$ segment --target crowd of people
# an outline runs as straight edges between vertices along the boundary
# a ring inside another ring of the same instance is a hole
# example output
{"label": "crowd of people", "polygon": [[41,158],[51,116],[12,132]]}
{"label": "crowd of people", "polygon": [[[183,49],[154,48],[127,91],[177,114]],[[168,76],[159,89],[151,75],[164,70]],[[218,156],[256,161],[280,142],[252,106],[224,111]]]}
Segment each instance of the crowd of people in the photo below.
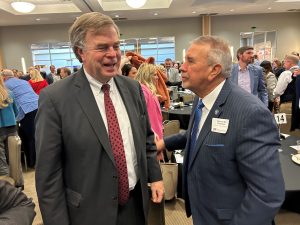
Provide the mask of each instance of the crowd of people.
{"label": "crowd of people", "polygon": [[[139,225],[146,224],[149,198],[148,183],[150,184],[150,198],[155,204],[163,201],[164,187],[159,163],[165,150],[184,149],[184,196],[187,215],[192,215],[194,225],[217,225],[226,221],[233,224],[271,224],[284,199],[284,182],[281,171],[278,153],[280,143],[277,126],[272,114],[278,112],[282,102],[292,102],[293,113],[291,130],[300,129],[299,91],[299,53],[286,54],[282,68],[279,60],[259,62],[258,58],[254,61],[254,49],[251,45],[237,49],[237,63],[233,65],[228,43],[218,37],[202,36],[195,39],[190,45],[182,64],[167,58],[163,65],[155,65],[154,58],[145,59],[135,53],[130,53],[121,58],[119,29],[111,18],[98,12],[84,14],[75,21],[68,32],[75,56],[82,64],[82,68],[71,75],[70,69],[66,67],[55,70],[55,66],[51,65],[49,74],[42,73],[39,67],[30,67],[26,76],[15,70],[4,69],[0,73],[0,175],[9,175],[5,145],[7,137],[19,133],[29,166],[36,169],[36,188],[44,224],[78,224]],[[196,93],[188,130],[167,138],[163,137],[162,105],[168,107],[170,102],[168,89],[171,85],[188,89]]]}

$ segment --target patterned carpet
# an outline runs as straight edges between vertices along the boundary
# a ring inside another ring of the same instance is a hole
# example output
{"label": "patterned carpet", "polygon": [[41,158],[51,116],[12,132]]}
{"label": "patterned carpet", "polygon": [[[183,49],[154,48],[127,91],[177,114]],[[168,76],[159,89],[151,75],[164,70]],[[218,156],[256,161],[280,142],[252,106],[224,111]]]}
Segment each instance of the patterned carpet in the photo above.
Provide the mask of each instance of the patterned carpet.
{"label": "patterned carpet", "polygon": [[[186,217],[184,203],[183,199],[176,199],[165,202],[165,225],[192,225],[192,219]],[[25,189],[24,190],[25,193],[32,198],[36,205],[35,209],[37,214],[33,223],[33,225],[42,225],[42,220],[38,204],[35,188],[35,171],[30,169],[26,172],[24,172]],[[276,217],[276,225],[300,225],[300,214],[287,211],[288,210],[281,210]],[[290,112],[291,104],[282,104],[281,108],[281,112],[287,113],[288,124],[281,125],[281,132],[289,134],[300,137],[300,131],[289,132],[290,124]],[[150,224],[153,225],[162,225],[160,224]]]}
{"label": "patterned carpet", "polygon": [[[165,202],[165,225],[192,225],[192,219],[186,217],[184,203],[183,199],[176,199]],[[34,170],[29,170],[26,172],[24,172],[25,187],[24,192],[33,199],[36,205],[35,210],[37,214],[34,220],[33,225],[42,225],[42,220],[38,204],[35,188],[35,180],[34,178],[35,174]],[[276,217],[276,225],[300,225],[300,214],[287,211],[288,210],[280,210],[279,214]],[[162,225],[160,224],[150,224],[153,225]]]}

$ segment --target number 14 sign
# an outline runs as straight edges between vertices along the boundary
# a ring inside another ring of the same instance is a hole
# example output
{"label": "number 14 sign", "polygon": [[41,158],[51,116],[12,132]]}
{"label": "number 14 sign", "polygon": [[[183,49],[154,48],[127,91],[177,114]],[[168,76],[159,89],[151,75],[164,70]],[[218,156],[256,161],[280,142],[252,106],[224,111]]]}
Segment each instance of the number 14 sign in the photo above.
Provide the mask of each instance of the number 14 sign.
{"label": "number 14 sign", "polygon": [[286,114],[284,113],[277,113],[279,114],[274,114],[275,119],[278,125],[279,124],[286,124],[287,123]]}

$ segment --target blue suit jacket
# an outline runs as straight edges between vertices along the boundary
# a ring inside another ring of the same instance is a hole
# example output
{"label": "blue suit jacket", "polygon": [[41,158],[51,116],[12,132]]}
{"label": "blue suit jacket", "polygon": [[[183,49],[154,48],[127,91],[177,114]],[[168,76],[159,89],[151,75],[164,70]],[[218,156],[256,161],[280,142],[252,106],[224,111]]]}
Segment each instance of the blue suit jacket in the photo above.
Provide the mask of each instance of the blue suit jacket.
{"label": "blue suit jacket", "polygon": [[[251,93],[256,96],[267,106],[268,106],[268,94],[263,76],[263,72],[261,67],[253,65],[254,64],[249,64],[248,67],[250,75],[250,81]],[[232,69],[230,79],[233,83],[238,84],[238,74],[239,66],[238,64],[234,64],[232,67]]]}
{"label": "blue suit jacket", "polygon": [[[191,129],[194,119],[194,112],[191,116],[189,127],[185,134],[173,136],[165,139],[166,147],[170,150],[181,147],[186,144],[184,162],[184,191],[187,215],[193,215],[194,225],[206,224],[213,225],[225,224],[244,225],[266,225],[271,223],[284,198],[284,184],[278,154],[279,143],[278,130],[273,117],[266,107],[255,97],[231,82],[227,79],[200,132],[196,145],[196,151],[189,157],[189,146]],[[211,131],[212,118],[229,119],[228,131],[224,134]],[[193,104],[197,106],[197,98]]]}

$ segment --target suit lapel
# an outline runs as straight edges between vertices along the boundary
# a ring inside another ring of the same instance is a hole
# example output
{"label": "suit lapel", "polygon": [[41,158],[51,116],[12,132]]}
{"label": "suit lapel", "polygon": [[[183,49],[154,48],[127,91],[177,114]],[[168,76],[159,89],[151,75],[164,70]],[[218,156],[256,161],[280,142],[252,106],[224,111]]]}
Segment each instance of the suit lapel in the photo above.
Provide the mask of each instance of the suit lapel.
{"label": "suit lapel", "polygon": [[96,135],[104,149],[114,164],[115,162],[111,148],[109,144],[109,140],[107,132],[105,126],[93,94],[87,79],[84,73],[82,68],[79,73],[76,76],[75,84],[74,84],[76,89],[75,94],[75,96],[78,100],[81,107]]}
{"label": "suit lapel", "polygon": [[216,100],[207,117],[199,134],[196,144],[195,149],[189,159],[189,162],[188,169],[190,169],[196,157],[202,146],[207,135],[211,132],[211,128],[212,118],[219,118],[222,114],[222,105],[224,104],[231,89],[230,81],[227,79],[224,84]]}
{"label": "suit lapel", "polygon": [[250,65],[249,64],[249,69],[250,83],[251,93],[254,93],[254,68]]}
{"label": "suit lapel", "polygon": [[139,118],[139,115],[137,114],[136,107],[135,108],[136,103],[133,102],[134,99],[132,98],[128,88],[125,84],[120,78],[121,77],[117,76],[114,78],[117,86],[122,99],[124,104],[126,108],[127,113],[130,121],[132,133],[135,145],[135,146],[138,162],[141,156],[141,152],[138,150],[142,148],[137,144],[141,142],[138,140],[137,139],[140,135],[137,133],[138,129],[134,129],[134,128],[139,126],[137,118]]}
{"label": "suit lapel", "polygon": [[233,83],[238,84],[238,74],[239,70],[238,72],[239,68],[239,65],[238,64],[234,64],[233,67],[231,75],[232,76],[231,79]]}

